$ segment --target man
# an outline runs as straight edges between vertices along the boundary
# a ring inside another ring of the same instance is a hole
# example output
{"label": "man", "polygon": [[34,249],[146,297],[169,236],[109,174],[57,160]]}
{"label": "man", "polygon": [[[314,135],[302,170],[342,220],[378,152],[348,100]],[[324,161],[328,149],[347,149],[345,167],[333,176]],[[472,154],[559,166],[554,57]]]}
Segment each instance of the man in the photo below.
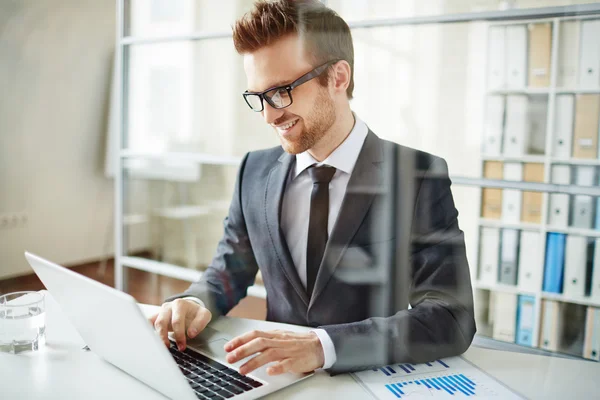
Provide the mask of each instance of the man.
{"label": "man", "polygon": [[469,347],[475,332],[472,291],[462,232],[459,228],[444,159],[379,139],[349,108],[353,90],[353,47],[349,26],[335,13],[315,0],[256,2],[254,10],[235,23],[233,30],[234,47],[243,57],[248,86],[243,99],[273,127],[281,140],[281,147],[248,153],[242,160],[230,209],[216,255],[200,281],[192,284],[185,293],[169,298],[151,321],[168,346],[167,331],[173,331],[179,347],[185,349],[186,337],[194,338],[215,316],[225,314],[242,299],[260,269],[267,293],[267,320],[315,327],[310,333],[253,331],[236,338],[224,346],[230,363],[254,355],[240,369],[242,375],[270,362],[267,373],[305,372],[324,367],[333,373],[363,369],[391,362],[422,362],[460,354]]}

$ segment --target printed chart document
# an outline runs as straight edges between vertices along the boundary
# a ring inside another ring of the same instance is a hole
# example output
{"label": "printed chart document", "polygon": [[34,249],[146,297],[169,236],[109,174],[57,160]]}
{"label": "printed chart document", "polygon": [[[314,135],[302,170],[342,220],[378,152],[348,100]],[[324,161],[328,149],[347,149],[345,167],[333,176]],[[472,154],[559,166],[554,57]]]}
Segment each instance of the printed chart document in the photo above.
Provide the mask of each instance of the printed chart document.
{"label": "printed chart document", "polygon": [[525,399],[461,357],[452,357],[423,364],[395,364],[360,372],[352,373],[353,378],[375,399],[404,399],[437,398],[442,399],[474,397],[485,399]]}

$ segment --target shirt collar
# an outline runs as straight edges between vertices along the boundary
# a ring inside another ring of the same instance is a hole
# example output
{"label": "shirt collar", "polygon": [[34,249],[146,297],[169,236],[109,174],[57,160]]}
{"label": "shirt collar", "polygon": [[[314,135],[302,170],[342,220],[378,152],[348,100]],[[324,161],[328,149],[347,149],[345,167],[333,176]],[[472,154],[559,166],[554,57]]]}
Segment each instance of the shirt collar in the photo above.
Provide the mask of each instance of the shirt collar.
{"label": "shirt collar", "polygon": [[295,179],[305,170],[313,164],[321,165],[325,164],[334,167],[338,170],[345,172],[343,173],[351,174],[358,158],[368,132],[368,127],[354,112],[355,123],[351,131],[344,141],[323,161],[319,163],[306,151],[296,155],[295,171],[292,177]]}

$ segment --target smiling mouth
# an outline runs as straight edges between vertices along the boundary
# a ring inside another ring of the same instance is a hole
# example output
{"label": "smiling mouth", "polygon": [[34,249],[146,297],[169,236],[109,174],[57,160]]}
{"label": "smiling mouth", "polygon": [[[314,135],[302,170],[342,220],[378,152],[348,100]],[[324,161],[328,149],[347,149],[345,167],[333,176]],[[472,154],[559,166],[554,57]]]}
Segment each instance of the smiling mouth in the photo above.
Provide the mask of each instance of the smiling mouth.
{"label": "smiling mouth", "polygon": [[290,122],[284,125],[275,126],[278,131],[286,131],[292,128],[299,120],[300,119],[296,119],[296,120]]}

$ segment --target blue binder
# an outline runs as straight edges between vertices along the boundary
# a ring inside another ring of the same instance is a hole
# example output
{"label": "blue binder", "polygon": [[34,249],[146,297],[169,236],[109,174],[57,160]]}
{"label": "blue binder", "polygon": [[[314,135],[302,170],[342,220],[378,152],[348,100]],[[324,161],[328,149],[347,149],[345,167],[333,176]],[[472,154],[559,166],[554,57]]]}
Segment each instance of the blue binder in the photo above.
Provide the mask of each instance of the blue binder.
{"label": "blue binder", "polygon": [[562,293],[563,278],[564,270],[565,248],[566,235],[558,233],[548,233],[546,251],[544,276],[543,291],[551,293]]}
{"label": "blue binder", "polygon": [[519,295],[517,313],[517,322],[516,343],[522,345],[533,346],[533,328],[535,321],[534,314],[535,316],[535,297],[528,295]]}

